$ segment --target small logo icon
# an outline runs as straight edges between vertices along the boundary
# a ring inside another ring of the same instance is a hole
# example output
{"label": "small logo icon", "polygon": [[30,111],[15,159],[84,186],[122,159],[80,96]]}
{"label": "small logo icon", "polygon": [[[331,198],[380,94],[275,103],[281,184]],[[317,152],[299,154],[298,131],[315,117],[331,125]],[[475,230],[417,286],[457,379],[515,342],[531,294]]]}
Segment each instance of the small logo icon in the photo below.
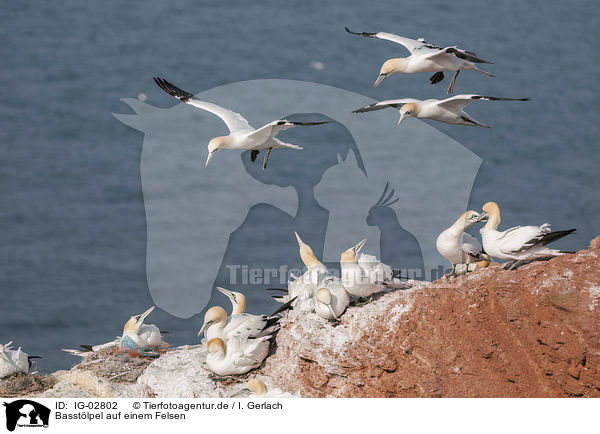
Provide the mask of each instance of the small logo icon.
{"label": "small logo icon", "polygon": [[23,399],[8,403],[4,403],[6,415],[6,426],[8,431],[14,431],[16,427],[48,427],[51,410],[43,405],[34,401]]}

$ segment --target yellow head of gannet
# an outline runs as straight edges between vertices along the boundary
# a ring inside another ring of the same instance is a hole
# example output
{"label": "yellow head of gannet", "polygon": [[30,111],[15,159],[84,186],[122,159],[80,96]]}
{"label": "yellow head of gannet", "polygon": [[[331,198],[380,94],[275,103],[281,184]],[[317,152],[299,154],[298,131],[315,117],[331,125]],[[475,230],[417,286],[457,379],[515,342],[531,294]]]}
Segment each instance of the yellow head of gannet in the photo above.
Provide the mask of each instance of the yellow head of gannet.
{"label": "yellow head of gannet", "polygon": [[204,323],[202,327],[198,333],[198,337],[199,336],[212,325],[216,323],[227,322],[227,316],[226,312],[222,307],[218,306],[214,306],[207,310],[204,317]]}
{"label": "yellow head of gannet", "polygon": [[482,210],[485,211],[481,214],[484,215],[489,219],[485,226],[486,228],[490,228],[495,230],[501,222],[499,205],[495,202],[488,202],[482,206]]}
{"label": "yellow head of gannet", "polygon": [[406,117],[413,117],[419,114],[420,108],[418,104],[414,103],[408,103],[403,105],[402,106],[399,111],[400,113],[400,118],[398,122],[398,126]]}
{"label": "yellow head of gannet", "polygon": [[358,243],[356,245],[345,251],[341,254],[340,262],[357,262],[357,257],[365,243],[366,243],[367,239],[363,239]]}
{"label": "yellow head of gannet", "polygon": [[131,316],[129,320],[125,323],[123,331],[123,335],[131,334],[131,333],[135,334],[139,332],[139,331],[142,326],[145,319],[155,308],[154,305],[147,310],[143,313],[139,315]]}
{"label": "yellow head of gannet", "polygon": [[406,63],[406,58],[394,58],[388,60],[384,63],[380,69],[380,73],[377,79],[374,84],[374,87],[376,87],[386,78],[390,75],[395,73],[404,71]]}
{"label": "yellow head of gannet", "polygon": [[480,214],[475,211],[469,210],[462,214],[457,220],[454,225],[461,227],[465,230],[474,224],[487,219],[488,215],[485,213]]}
{"label": "yellow head of gannet", "polygon": [[220,136],[212,139],[207,146],[208,150],[208,154],[205,166],[206,167],[217,151],[224,147],[228,145],[229,141],[229,136]]}
{"label": "yellow head of gannet", "polygon": [[209,340],[207,344],[207,350],[209,353],[226,352],[226,346],[224,342],[219,338],[215,338],[210,340]]}
{"label": "yellow head of gannet", "polygon": [[309,269],[315,266],[320,264],[320,262],[316,257],[311,247],[303,242],[297,232],[294,232],[299,246],[299,251],[301,259],[305,266]]}
{"label": "yellow head of gannet", "polygon": [[245,312],[246,304],[246,299],[244,295],[239,292],[231,291],[221,287],[217,287],[217,291],[218,290],[226,296],[228,297],[232,304],[232,314],[241,314]]}
{"label": "yellow head of gannet", "polygon": [[331,305],[332,300],[331,293],[328,288],[321,288],[317,290],[316,294],[316,298],[318,302],[328,307],[328,308],[335,319],[339,318],[338,317],[335,313]]}

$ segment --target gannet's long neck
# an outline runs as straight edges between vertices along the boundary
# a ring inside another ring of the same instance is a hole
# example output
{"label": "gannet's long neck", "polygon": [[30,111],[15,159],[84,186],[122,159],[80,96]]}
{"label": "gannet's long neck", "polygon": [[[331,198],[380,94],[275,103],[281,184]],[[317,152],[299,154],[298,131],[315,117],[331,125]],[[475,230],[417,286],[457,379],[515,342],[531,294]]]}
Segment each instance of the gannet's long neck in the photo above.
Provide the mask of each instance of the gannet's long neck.
{"label": "gannet's long neck", "polygon": [[242,294],[237,294],[236,299],[236,303],[232,303],[232,313],[233,315],[246,313],[245,312],[246,304],[246,301],[245,296],[241,295]]}
{"label": "gannet's long neck", "polygon": [[489,216],[486,224],[483,229],[486,230],[496,230],[499,225],[501,221],[500,212],[499,208],[496,205],[495,207],[491,207],[487,212]]}
{"label": "gannet's long neck", "polygon": [[461,236],[464,232],[470,225],[467,224],[465,218],[465,214],[462,214],[449,229],[449,231],[452,235],[457,237]]}

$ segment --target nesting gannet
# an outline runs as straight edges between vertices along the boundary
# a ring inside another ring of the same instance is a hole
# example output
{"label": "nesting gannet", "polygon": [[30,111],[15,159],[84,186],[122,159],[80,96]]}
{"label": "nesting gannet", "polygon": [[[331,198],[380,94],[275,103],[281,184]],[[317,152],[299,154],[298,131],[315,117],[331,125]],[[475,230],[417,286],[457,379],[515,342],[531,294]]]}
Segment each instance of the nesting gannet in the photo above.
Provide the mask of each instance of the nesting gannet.
{"label": "nesting gannet", "polygon": [[399,72],[411,74],[421,72],[435,72],[430,78],[431,84],[435,84],[443,80],[444,76],[443,71],[455,71],[447,92],[451,93],[460,70],[474,70],[493,78],[493,75],[478,68],[475,63],[493,63],[477,57],[475,53],[463,50],[453,46],[442,48],[426,42],[421,38],[417,40],[407,38],[384,32],[370,33],[363,32],[359,33],[350,31],[346,26],[346,32],[356,35],[387,40],[403,45],[411,54],[409,57],[388,59],[382,66],[379,75],[373,86],[376,87],[388,76]]}
{"label": "nesting gannet", "polygon": [[235,294],[236,300],[240,300],[239,295],[244,295],[218,287],[216,288],[231,299],[233,310],[231,317],[227,317],[226,311],[221,306],[216,306],[209,308],[205,314],[203,326],[198,333],[199,338],[204,332],[207,340],[219,338],[226,342],[233,337],[246,338],[256,338],[265,336],[274,333],[278,327],[277,323],[281,318],[280,313],[290,308],[294,300],[293,299],[286,303],[270,315],[256,315],[244,313],[245,307],[245,296],[242,305],[238,304],[232,300]]}
{"label": "nesting gannet", "polygon": [[365,239],[349,249],[343,252],[340,259],[342,284],[349,294],[359,297],[366,297],[382,290],[388,287],[400,287],[405,288],[404,284],[395,278],[393,270],[387,265],[378,260],[375,256],[361,253],[360,252],[367,240]]}
{"label": "nesting gannet", "polygon": [[465,95],[458,95],[442,100],[435,99],[421,100],[409,98],[382,101],[368,105],[362,108],[353,111],[353,113],[361,113],[384,109],[390,107],[399,109],[400,116],[398,126],[406,117],[411,117],[421,119],[428,119],[450,124],[491,128],[476,121],[463,111],[463,108],[476,100],[499,101],[528,101],[528,98],[504,98],[471,94]]}
{"label": "nesting gannet", "polygon": [[222,376],[243,374],[259,366],[266,357],[269,350],[271,336],[266,336],[253,339],[246,339],[238,337],[230,338],[226,343],[219,338],[214,338],[208,341],[207,346],[208,354],[206,358],[206,365],[209,370],[214,373]]}
{"label": "nesting gannet", "polygon": [[487,217],[474,211],[467,211],[456,220],[454,224],[439,234],[436,243],[437,250],[443,256],[452,264],[452,274],[454,276],[457,264],[469,264],[485,260],[483,253],[483,248],[477,239],[464,231],[474,224],[483,220]]}
{"label": "nesting gannet", "polygon": [[155,77],[154,80],[159,87],[172,96],[183,102],[212,113],[221,118],[230,131],[230,135],[215,137],[208,143],[208,155],[205,165],[206,167],[219,149],[252,150],[250,159],[254,162],[261,149],[266,151],[263,163],[263,169],[265,169],[272,149],[286,148],[300,150],[302,146],[287,143],[275,138],[278,132],[300,125],[321,125],[329,122],[297,122],[285,120],[275,120],[257,129],[252,128],[246,119],[241,115],[212,103],[200,101],[191,94],[162,79]]}
{"label": "nesting gannet", "polygon": [[122,336],[119,342],[119,346],[123,348],[128,348],[143,351],[154,348],[160,345],[162,341],[162,338],[160,330],[157,326],[143,323],[145,319],[156,307],[152,306],[142,314],[133,316],[127,321],[124,327]]}
{"label": "nesting gannet", "polygon": [[327,277],[324,281],[319,284],[314,296],[315,312],[321,317],[328,320],[336,320],[344,313],[350,302],[350,298],[340,279],[333,277]]}
{"label": "nesting gannet", "polygon": [[12,341],[4,345],[0,345],[0,379],[18,372],[28,373],[31,366],[31,360],[35,358],[41,358],[38,356],[30,356],[22,350],[20,346],[17,350],[12,350]]}
{"label": "nesting gannet", "polygon": [[552,232],[548,223],[538,226],[517,226],[499,233],[497,228],[501,221],[499,206],[494,202],[488,202],[482,208],[483,214],[488,217],[488,221],[484,227],[480,229],[484,249],[490,256],[509,261],[505,268],[516,268],[523,261],[564,254],[571,252],[547,248],[546,245],[576,231],[576,229]]}

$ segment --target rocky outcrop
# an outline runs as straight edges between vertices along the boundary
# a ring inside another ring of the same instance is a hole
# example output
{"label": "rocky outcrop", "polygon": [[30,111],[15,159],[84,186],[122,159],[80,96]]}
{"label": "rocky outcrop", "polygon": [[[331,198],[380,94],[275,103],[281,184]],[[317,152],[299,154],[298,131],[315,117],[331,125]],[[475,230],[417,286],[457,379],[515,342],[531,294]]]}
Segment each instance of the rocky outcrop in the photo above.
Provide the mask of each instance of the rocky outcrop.
{"label": "rocky outcrop", "polygon": [[592,241],[589,250],[554,258],[546,262],[533,262],[513,271],[504,271],[499,263],[452,280],[443,278],[431,284],[419,284],[408,290],[385,294],[368,305],[348,308],[337,327],[317,320],[315,316],[290,312],[277,339],[277,352],[267,362],[263,371],[282,387],[306,396],[371,397],[537,397],[600,396],[600,237]]}
{"label": "rocky outcrop", "polygon": [[[369,302],[349,307],[338,324],[328,322],[299,307],[283,317],[273,353],[259,370],[251,373],[247,377],[259,376],[279,396],[290,396],[282,391],[308,397],[538,397],[600,396],[600,237],[592,241],[589,249],[543,262],[534,262],[508,272],[498,263],[453,279],[443,278],[433,283],[417,282],[409,289],[379,294]],[[58,383],[40,396],[51,397],[227,397],[239,390],[244,379],[216,379],[202,366],[207,354],[203,345],[178,347],[143,365],[139,362],[106,372],[94,368],[91,358],[70,370],[53,374]]]}

